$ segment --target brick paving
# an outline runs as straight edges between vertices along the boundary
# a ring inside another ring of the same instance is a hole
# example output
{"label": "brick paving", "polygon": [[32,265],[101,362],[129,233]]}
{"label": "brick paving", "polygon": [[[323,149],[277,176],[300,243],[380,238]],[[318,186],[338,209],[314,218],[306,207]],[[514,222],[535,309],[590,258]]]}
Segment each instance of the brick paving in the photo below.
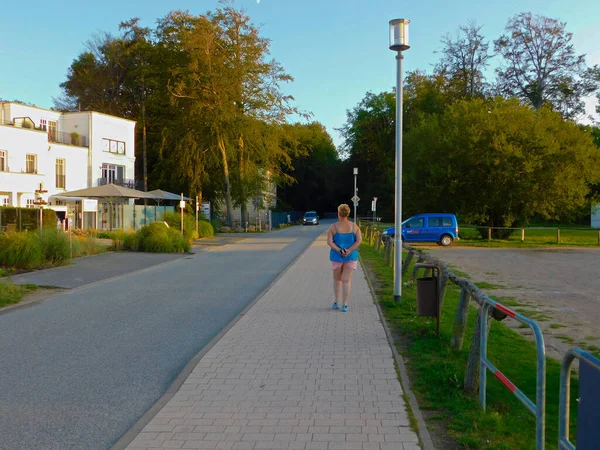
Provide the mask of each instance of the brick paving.
{"label": "brick paving", "polygon": [[410,428],[401,386],[396,375],[392,353],[361,267],[354,276],[349,312],[331,310],[333,292],[327,243],[323,234],[252,308],[203,357],[178,391],[126,448],[133,449],[304,449],[419,450],[417,435]]}

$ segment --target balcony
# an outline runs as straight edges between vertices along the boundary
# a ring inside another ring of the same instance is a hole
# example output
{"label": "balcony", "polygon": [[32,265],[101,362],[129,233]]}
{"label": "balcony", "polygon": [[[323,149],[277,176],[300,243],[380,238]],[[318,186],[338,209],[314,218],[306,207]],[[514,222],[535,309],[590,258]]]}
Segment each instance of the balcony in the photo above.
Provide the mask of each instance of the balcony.
{"label": "balcony", "polygon": [[72,133],[52,131],[48,131],[48,138],[49,142],[58,143],[77,146],[82,147],[88,147],[88,140],[86,136],[82,136],[76,133]]}
{"label": "balcony", "polygon": [[111,183],[117,185],[125,187],[132,189],[137,189],[136,184],[137,186],[137,184],[136,180],[128,179],[111,179],[113,178],[108,179],[104,177],[100,178],[98,178],[98,186],[101,186],[106,185]]}
{"label": "balcony", "polygon": [[27,129],[37,131],[43,131],[47,132],[49,142],[84,147],[88,147],[88,139],[86,136],[82,136],[74,132],[69,133],[67,132],[61,132],[51,129],[50,130],[45,127],[36,126],[30,118],[15,118],[14,121],[5,119],[5,120],[0,121],[0,125],[12,126],[18,128]]}

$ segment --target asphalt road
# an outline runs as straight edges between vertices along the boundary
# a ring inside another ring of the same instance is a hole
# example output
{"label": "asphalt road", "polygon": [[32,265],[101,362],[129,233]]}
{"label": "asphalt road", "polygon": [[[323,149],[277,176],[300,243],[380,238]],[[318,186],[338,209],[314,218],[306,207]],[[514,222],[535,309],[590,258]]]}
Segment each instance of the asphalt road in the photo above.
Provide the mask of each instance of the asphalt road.
{"label": "asphalt road", "polygon": [[12,450],[43,449],[107,449],[119,439],[161,396],[188,362],[282,272],[328,225],[313,227],[295,227],[247,239],[135,272],[125,276],[64,292],[40,303],[0,315],[0,449]]}

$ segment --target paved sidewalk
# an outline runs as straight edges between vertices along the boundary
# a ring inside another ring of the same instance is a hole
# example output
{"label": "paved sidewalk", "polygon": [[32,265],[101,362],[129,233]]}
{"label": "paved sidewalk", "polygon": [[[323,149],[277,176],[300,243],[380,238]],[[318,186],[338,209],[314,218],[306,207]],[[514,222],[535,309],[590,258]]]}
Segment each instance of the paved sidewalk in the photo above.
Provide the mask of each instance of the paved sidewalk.
{"label": "paved sidewalk", "polygon": [[322,235],[252,308],[205,354],[179,390],[129,445],[127,449],[375,449],[414,450],[419,448],[417,435],[410,428],[401,386],[397,379],[392,353],[362,270],[355,273],[349,313],[331,310],[332,291],[331,272],[325,235]]}

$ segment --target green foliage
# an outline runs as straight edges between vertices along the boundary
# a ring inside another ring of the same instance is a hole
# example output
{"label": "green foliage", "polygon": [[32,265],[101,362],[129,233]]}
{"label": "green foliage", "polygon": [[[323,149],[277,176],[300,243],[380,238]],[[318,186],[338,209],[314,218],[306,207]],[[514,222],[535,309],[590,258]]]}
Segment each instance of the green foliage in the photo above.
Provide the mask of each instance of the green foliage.
{"label": "green foliage", "polygon": [[588,135],[572,123],[563,121],[560,115],[544,108],[537,112],[515,100],[497,98],[491,101],[476,100],[456,102],[440,115],[427,117],[405,136],[405,164],[404,189],[407,208],[456,213],[462,222],[488,226],[507,227],[518,226],[535,215],[545,219],[557,219],[567,216],[588,203],[589,184],[600,180],[600,155]]}
{"label": "green foliage", "polygon": [[[180,235],[179,231],[174,230],[161,223],[152,223],[143,227],[137,232],[135,242],[136,240],[137,251],[163,253],[171,253],[188,252],[191,248],[190,242]],[[127,245],[132,245],[133,241],[129,240]]]}
{"label": "green foliage", "polygon": [[39,268],[44,262],[44,254],[39,236],[36,232],[9,232],[11,233],[0,234],[0,265],[18,268],[19,269],[32,269]]}
{"label": "green foliage", "polygon": [[18,285],[11,283],[2,281],[0,284],[0,308],[6,306],[13,304],[19,303],[23,297],[37,289],[37,287],[32,285]]}
{"label": "green foliage", "polygon": [[[189,214],[184,213],[183,218],[184,231],[184,235],[187,240],[197,239],[198,235],[195,230],[196,225],[195,221],[195,217]],[[163,221],[167,223],[171,229],[173,229],[180,233],[181,227],[181,213],[166,211],[163,216]]]}
{"label": "green foliage", "polygon": [[67,234],[66,234],[61,230],[46,230],[42,233],[40,241],[45,261],[51,265],[57,265],[62,263],[70,258],[70,246]]}
{"label": "green foliage", "polygon": [[209,222],[205,220],[200,220],[198,223],[198,234],[200,238],[205,238],[214,236],[215,232],[212,224]]}

